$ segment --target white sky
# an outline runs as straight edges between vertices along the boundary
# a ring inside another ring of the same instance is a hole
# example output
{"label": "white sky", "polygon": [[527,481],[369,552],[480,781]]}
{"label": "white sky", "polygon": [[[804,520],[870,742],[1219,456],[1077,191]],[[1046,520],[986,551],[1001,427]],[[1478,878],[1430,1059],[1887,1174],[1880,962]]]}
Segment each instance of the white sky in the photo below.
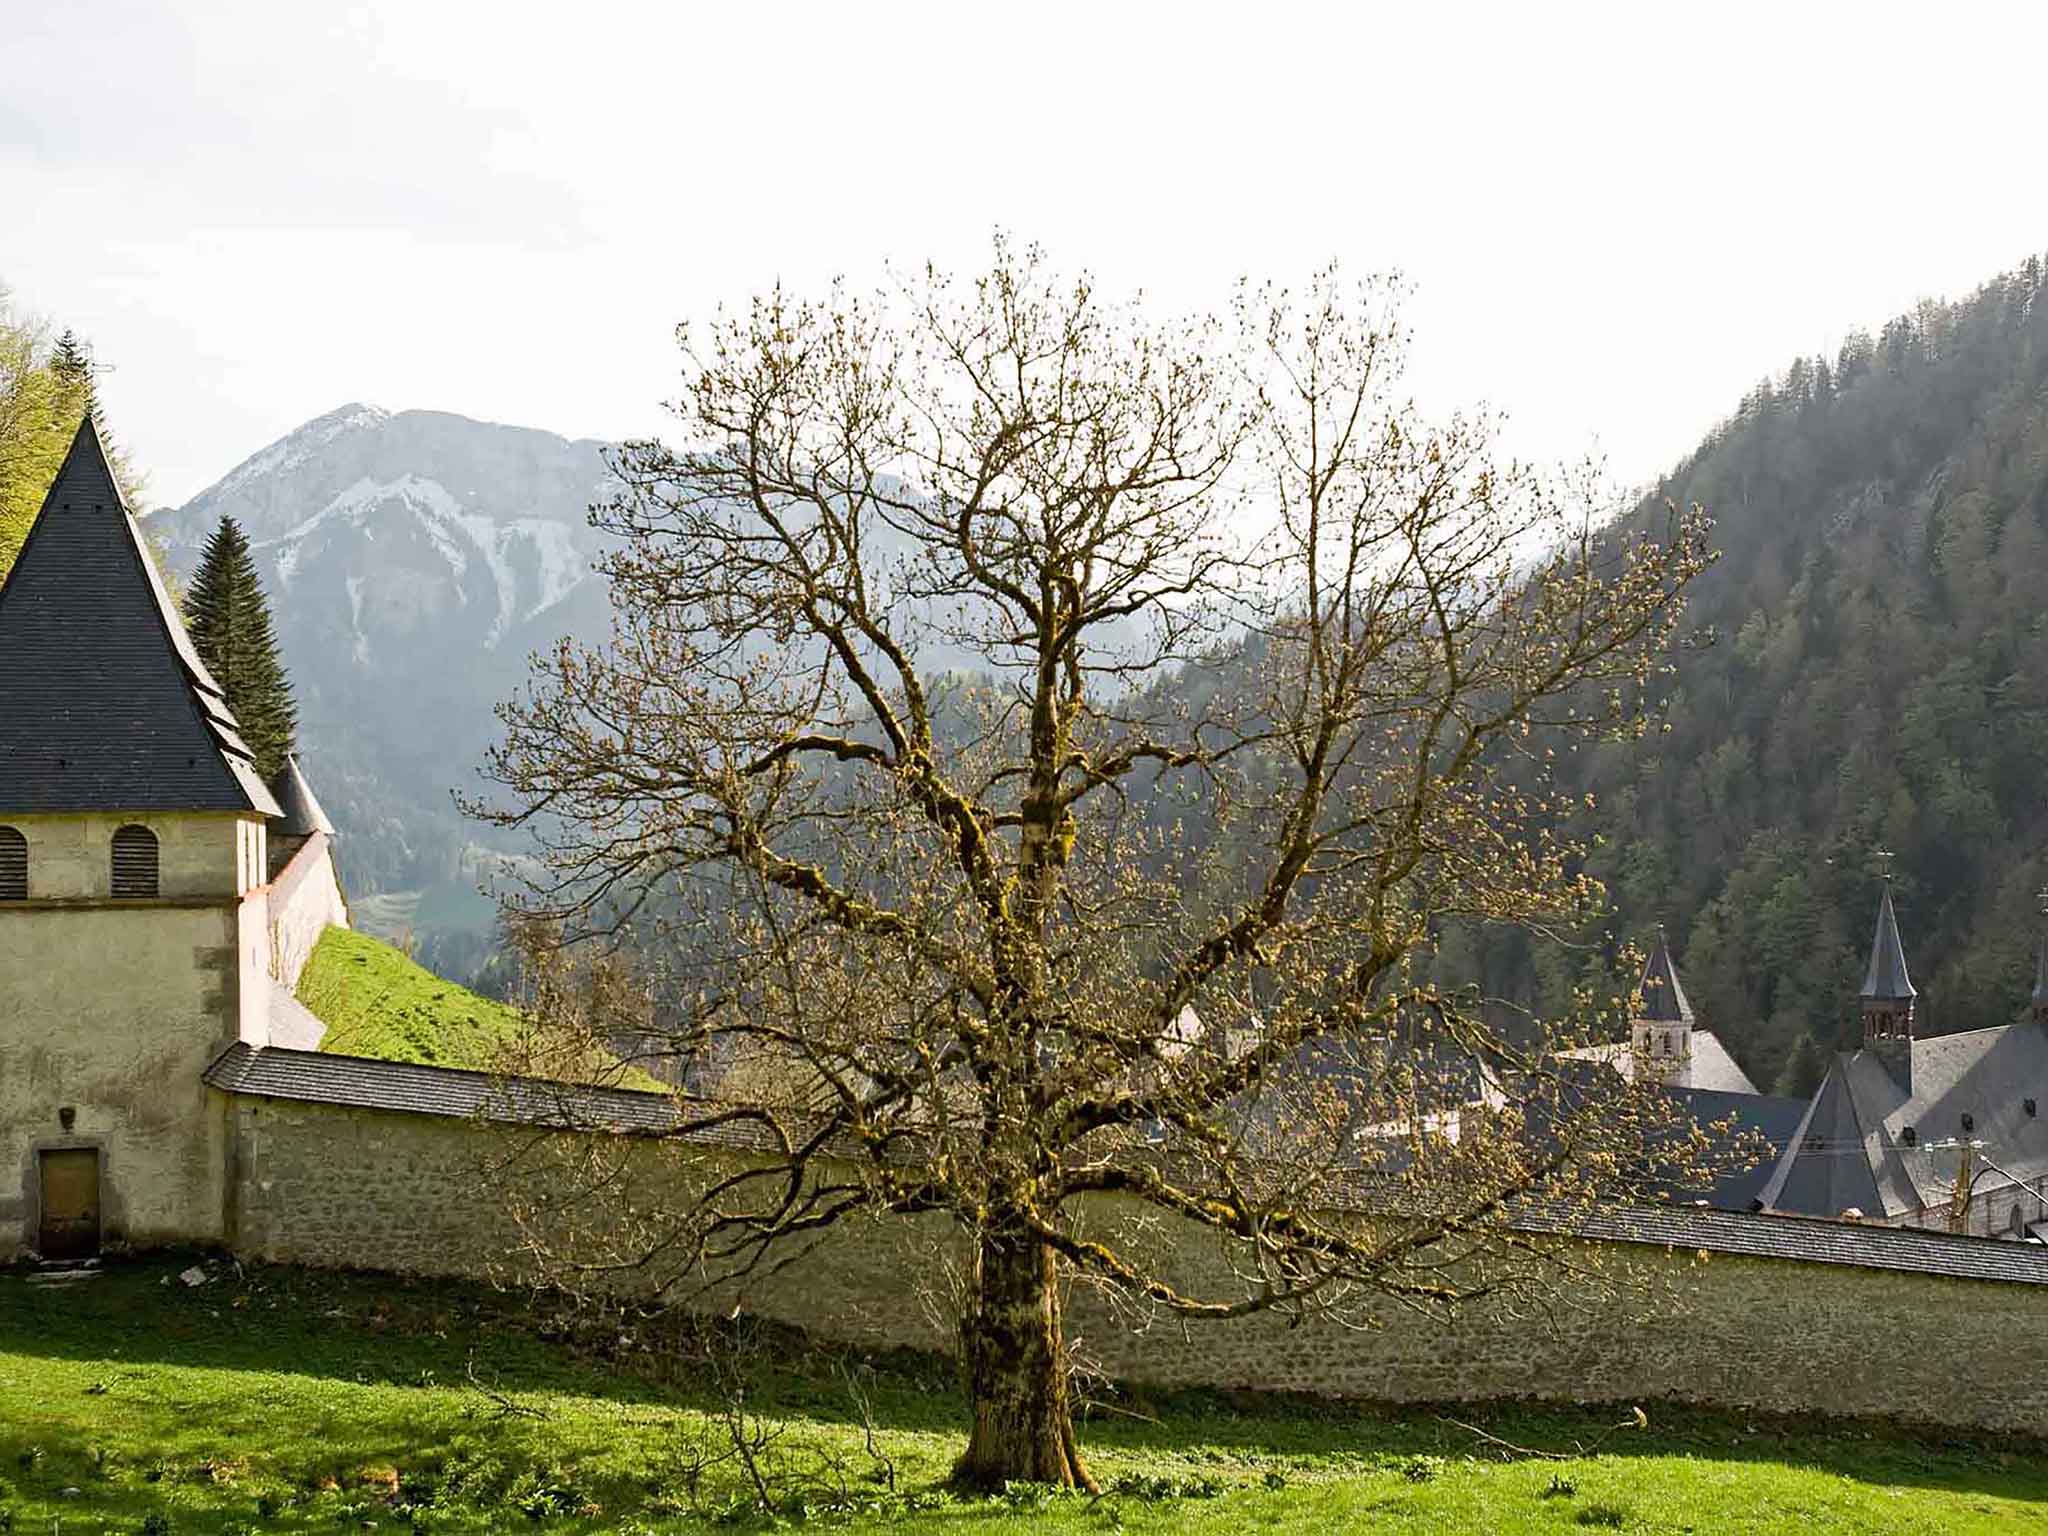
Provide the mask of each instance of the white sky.
{"label": "white sky", "polygon": [[1355,273],[1399,267],[1415,284],[1416,386],[1429,405],[1489,401],[1511,413],[1510,448],[1549,459],[1600,450],[1623,482],[1646,480],[1684,453],[1759,377],[1931,295],[1957,295],[2048,244],[2041,107],[2048,7],[1766,5],[1062,5],[491,4],[8,0],[0,45],[0,276],[20,306],[81,330],[110,367],[102,393],[158,504],[180,503],[272,438],[345,401],[443,409],[584,436],[655,432],[677,376],[671,324],[768,285],[878,276],[884,260],[973,264],[999,223],[1121,291],[1142,286],[1164,305],[1218,307],[1236,275],[1298,279],[1334,255]]}

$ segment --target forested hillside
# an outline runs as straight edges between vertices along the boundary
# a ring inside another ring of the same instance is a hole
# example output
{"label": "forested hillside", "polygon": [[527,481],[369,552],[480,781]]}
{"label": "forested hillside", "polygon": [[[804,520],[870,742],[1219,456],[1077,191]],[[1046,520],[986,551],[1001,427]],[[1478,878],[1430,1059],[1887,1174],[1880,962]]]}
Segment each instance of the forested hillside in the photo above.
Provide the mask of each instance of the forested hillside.
{"label": "forested hillside", "polygon": [[[1690,619],[1711,645],[1681,662],[1668,734],[1638,745],[1605,749],[1581,769],[1605,843],[1595,863],[1612,894],[1618,936],[1668,922],[1694,1005],[1762,1083],[1783,1074],[1803,1088],[1821,1053],[1855,1037],[1855,1002],[1877,897],[1876,850],[1896,853],[1897,902],[1927,1028],[1940,1033],[2007,1022],[2026,1004],[2038,918],[2032,893],[2048,879],[2048,460],[2048,298],[2038,257],[1958,303],[1926,303],[1872,335],[1853,334],[1834,358],[1804,358],[1756,390],[1663,485],[1641,516],[1661,516],[1663,499],[1704,504],[1716,517],[1721,563],[1696,587]],[[1501,991],[1535,998],[1566,980],[1555,957],[1536,957],[1518,940],[1494,938],[1479,957]]]}

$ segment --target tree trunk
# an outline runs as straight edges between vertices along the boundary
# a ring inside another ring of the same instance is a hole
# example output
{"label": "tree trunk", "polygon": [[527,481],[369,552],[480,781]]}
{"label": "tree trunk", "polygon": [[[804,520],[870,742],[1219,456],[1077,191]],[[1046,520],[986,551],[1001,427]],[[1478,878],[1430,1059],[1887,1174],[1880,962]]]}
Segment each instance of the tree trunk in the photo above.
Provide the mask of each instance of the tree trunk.
{"label": "tree trunk", "polygon": [[963,1351],[973,1422],[969,1444],[954,1472],[958,1482],[993,1491],[1012,1481],[1041,1482],[1100,1491],[1079,1456],[1074,1432],[1054,1253],[1029,1233],[998,1229],[983,1236],[977,1257],[973,1308],[963,1325]]}

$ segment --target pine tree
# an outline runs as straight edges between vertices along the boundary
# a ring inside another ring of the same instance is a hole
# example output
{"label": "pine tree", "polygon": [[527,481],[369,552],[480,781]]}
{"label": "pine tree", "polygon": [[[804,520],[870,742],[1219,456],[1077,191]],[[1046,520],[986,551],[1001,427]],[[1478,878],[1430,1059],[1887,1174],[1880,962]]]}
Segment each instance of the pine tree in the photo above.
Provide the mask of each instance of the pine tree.
{"label": "pine tree", "polygon": [[224,517],[208,543],[185,605],[188,626],[194,645],[220,685],[261,774],[267,781],[281,771],[295,746],[296,708],[285,671],[279,660],[271,618],[245,535],[232,517]]}
{"label": "pine tree", "polygon": [[68,392],[80,401],[96,423],[101,423],[101,411],[95,383],[95,366],[89,345],[79,339],[74,331],[67,327],[59,336],[51,351],[49,366]]}
{"label": "pine tree", "polygon": [[1787,1059],[1774,1086],[1776,1094],[1797,1098],[1810,1098],[1818,1088],[1827,1071],[1822,1055],[1811,1034],[1802,1034]]}

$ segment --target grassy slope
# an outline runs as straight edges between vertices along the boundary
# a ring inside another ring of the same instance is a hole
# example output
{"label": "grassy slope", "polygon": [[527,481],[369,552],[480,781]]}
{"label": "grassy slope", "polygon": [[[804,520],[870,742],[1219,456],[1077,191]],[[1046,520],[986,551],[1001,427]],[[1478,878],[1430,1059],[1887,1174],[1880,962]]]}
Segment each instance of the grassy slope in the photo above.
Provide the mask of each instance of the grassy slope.
{"label": "grassy slope", "polygon": [[[316,946],[297,987],[297,999],[328,1026],[319,1049],[330,1053],[489,1071],[504,1065],[506,1049],[519,1039],[524,1026],[516,1008],[480,996],[425,970],[396,948],[360,932],[330,927]],[[576,1075],[622,1087],[658,1090],[663,1086],[645,1072],[605,1060]]]}
{"label": "grassy slope", "polygon": [[320,940],[296,988],[299,1000],[328,1026],[320,1049],[341,1054],[487,1070],[494,1066],[499,1052],[518,1035],[521,1021],[515,1008],[476,995],[425,970],[402,952],[363,933],[330,927]]}
{"label": "grassy slope", "polygon": [[[189,1290],[171,1277],[180,1260],[123,1267],[62,1293],[0,1272],[0,1498],[19,1532],[138,1531],[153,1513],[179,1533],[364,1529],[690,1531],[708,1528],[692,1516],[673,1452],[706,1422],[703,1369],[657,1328],[539,1310],[483,1290],[217,1265],[211,1283]],[[964,1410],[944,1363],[911,1357],[878,1362],[870,1395],[901,1490],[889,1511],[852,1518],[852,1528],[1032,1536],[1041,1531],[1558,1532],[1579,1530],[1952,1533],[2039,1530],[2048,1516],[2048,1469],[2038,1446],[1918,1438],[1870,1425],[1821,1428],[1654,1408],[1652,1428],[1616,1437],[1608,1454],[1564,1464],[1484,1460],[1472,1435],[1426,1411],[1394,1415],[1334,1405],[1211,1395],[1132,1401],[1085,1424],[1085,1448],[1103,1481],[1127,1486],[1105,1499],[950,1501],[939,1491]],[[751,1405],[792,1425],[776,1452],[815,1467],[821,1454],[847,1458],[854,1488],[873,1490],[832,1362],[785,1338],[773,1341]],[[1516,1409],[1485,1416],[1490,1431],[1521,1444],[1569,1445],[1617,1416]],[[715,1469],[704,1498],[715,1507],[736,1488],[737,1468]],[[1161,1497],[1144,1483],[1214,1487],[1206,1497]],[[1554,1473],[1573,1491],[1545,1496]]]}

